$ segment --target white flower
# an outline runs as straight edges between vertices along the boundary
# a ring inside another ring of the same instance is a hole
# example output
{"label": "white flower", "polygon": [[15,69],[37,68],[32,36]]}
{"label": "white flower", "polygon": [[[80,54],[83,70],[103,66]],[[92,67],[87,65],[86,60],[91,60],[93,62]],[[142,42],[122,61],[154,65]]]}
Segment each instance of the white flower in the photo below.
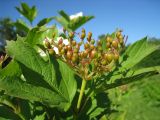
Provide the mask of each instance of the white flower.
{"label": "white flower", "polygon": [[70,44],[69,43],[68,39],[64,39],[63,37],[57,37],[57,39],[56,43],[58,43],[58,41],[62,39],[64,44],[66,45]]}
{"label": "white flower", "polygon": [[46,55],[46,54],[43,50],[39,49],[38,52],[40,55],[40,56],[45,57]]}
{"label": "white flower", "polygon": [[73,20],[71,19],[77,18],[81,16],[83,16],[83,12],[80,12],[73,15],[70,15],[70,19]]}

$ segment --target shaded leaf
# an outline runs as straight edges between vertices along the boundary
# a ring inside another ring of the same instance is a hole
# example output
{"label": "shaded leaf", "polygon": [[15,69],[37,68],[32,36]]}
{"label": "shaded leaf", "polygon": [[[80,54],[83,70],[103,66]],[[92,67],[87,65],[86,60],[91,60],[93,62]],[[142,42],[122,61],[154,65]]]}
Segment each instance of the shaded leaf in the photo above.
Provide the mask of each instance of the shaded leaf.
{"label": "shaded leaf", "polygon": [[40,26],[38,27],[48,24],[52,19],[53,21],[53,17],[49,17],[51,18],[45,18],[38,22],[37,26]]}

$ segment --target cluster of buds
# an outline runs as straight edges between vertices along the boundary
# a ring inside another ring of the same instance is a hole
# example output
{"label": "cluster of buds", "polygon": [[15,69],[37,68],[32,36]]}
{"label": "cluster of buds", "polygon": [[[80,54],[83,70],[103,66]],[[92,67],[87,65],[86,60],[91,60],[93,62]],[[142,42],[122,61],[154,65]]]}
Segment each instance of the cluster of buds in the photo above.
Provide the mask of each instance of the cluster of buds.
{"label": "cluster of buds", "polygon": [[[84,29],[83,28],[81,33],[70,32],[66,33],[66,31],[63,32],[67,39],[64,40],[61,36],[58,41],[56,41],[54,36],[52,40],[45,39],[45,41],[44,42],[49,54],[52,55],[68,64],[69,66],[75,70],[78,75],[86,80],[90,80],[92,78],[91,77],[99,75],[104,73],[110,71],[115,62],[119,60],[119,54],[121,50],[124,46],[124,36],[122,35],[122,31],[117,31],[114,36],[108,35],[106,36],[105,40],[98,40],[96,45],[94,38],[93,40],[92,38],[92,34],[90,31],[87,36],[86,33]],[[79,43],[75,39],[74,41],[75,35],[77,35],[80,39]]]}

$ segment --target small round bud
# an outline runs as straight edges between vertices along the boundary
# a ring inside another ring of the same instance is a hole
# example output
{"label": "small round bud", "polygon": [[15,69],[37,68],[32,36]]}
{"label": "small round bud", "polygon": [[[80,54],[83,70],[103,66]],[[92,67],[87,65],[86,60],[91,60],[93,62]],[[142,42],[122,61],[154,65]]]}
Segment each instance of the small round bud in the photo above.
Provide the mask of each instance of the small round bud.
{"label": "small round bud", "polygon": [[83,56],[85,59],[88,55],[89,51],[87,50],[86,49],[83,53]]}
{"label": "small round bud", "polygon": [[65,49],[61,49],[60,52],[61,55],[65,54]]}
{"label": "small round bud", "polygon": [[115,54],[114,55],[114,59],[116,62],[119,58],[119,54],[117,53]]}
{"label": "small round bud", "polygon": [[91,51],[92,50],[96,47],[92,44],[90,46]]}
{"label": "small round bud", "polygon": [[72,63],[73,61],[74,63],[77,62],[78,58],[78,54],[77,53],[73,53],[72,59]]}
{"label": "small round bud", "polygon": [[75,40],[73,40],[72,43],[73,47],[74,46],[77,44]]}
{"label": "small round bud", "polygon": [[74,33],[73,32],[69,32],[69,38],[73,39],[72,38],[74,37]]}
{"label": "small round bud", "polygon": [[116,34],[116,36],[118,39],[121,34],[121,32],[119,30]]}
{"label": "small round bud", "polygon": [[106,44],[107,49],[108,48],[112,47],[111,46],[111,45],[108,41]]}
{"label": "small round bud", "polygon": [[89,44],[87,42],[85,45],[84,43],[84,48],[87,49],[89,48]]}
{"label": "small round bud", "polygon": [[69,51],[67,53],[67,58],[70,59],[71,59],[72,55],[72,53],[73,52]]}
{"label": "small round bud", "polygon": [[112,40],[112,45],[116,50],[118,47],[118,41],[114,40],[113,42]]}
{"label": "small round bud", "polygon": [[68,52],[69,51],[73,50],[72,49],[72,48],[69,44],[67,47]]}
{"label": "small round bud", "polygon": [[110,43],[112,42],[112,38],[109,36],[107,36],[106,41]]}
{"label": "small round bud", "polygon": [[97,57],[97,55],[98,55],[96,50],[92,50],[90,54],[90,58],[92,59]]}
{"label": "small round bud", "polygon": [[84,31],[83,33],[82,31],[80,39],[81,37],[82,41],[84,39],[86,35]]}
{"label": "small round bud", "polygon": [[95,42],[96,41],[92,39],[91,42],[91,44],[94,44]]}
{"label": "small round bud", "polygon": [[47,40],[45,40],[45,45],[47,48],[51,48],[50,42]]}
{"label": "small round bud", "polygon": [[48,51],[50,55],[54,55],[55,53],[56,52],[52,49],[48,49]]}
{"label": "small round bud", "polygon": [[90,42],[91,41],[92,33],[90,31],[88,34],[87,40]]}
{"label": "small round bud", "polygon": [[108,53],[104,54],[105,61],[106,59],[109,63],[110,62],[113,60],[113,54],[111,53]]}

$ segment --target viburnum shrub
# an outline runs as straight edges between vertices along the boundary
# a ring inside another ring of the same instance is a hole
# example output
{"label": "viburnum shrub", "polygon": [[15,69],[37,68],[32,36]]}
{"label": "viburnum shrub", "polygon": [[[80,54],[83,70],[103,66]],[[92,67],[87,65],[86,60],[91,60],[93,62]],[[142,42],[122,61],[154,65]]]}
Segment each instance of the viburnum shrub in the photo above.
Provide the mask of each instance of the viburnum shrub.
{"label": "viburnum shrub", "polygon": [[[27,24],[22,20],[17,20],[14,24],[18,30],[26,31],[24,37],[17,35],[17,39],[14,41],[8,41],[3,53],[0,57],[0,119],[27,120],[74,120],[95,120],[99,119],[108,120],[118,120],[122,118],[126,119],[127,114],[125,106],[123,113],[119,103],[115,101],[120,99],[121,94],[116,92],[112,92],[108,91],[119,86],[122,92],[129,88],[126,84],[152,76],[156,75],[160,73],[160,67],[157,63],[153,65],[151,64],[144,66],[143,63],[149,63],[148,59],[152,58],[152,53],[156,54],[160,47],[158,44],[151,44],[147,41],[147,37],[137,41],[129,46],[125,46],[127,38],[122,34],[122,30],[117,30],[111,34],[107,34],[100,36],[98,40],[94,40],[91,32],[86,33],[85,28],[79,33],[75,32],[78,28],[94,17],[92,16],[80,16],[74,14],[75,18],[71,17],[63,11],[59,11],[59,16],[44,18],[33,27]],[[30,7],[22,2],[21,7],[16,8],[31,24],[36,16],[37,14],[36,6]],[[54,19],[64,27],[63,33],[60,33],[55,25],[48,27],[45,25]],[[156,57],[157,61],[159,61],[159,57]],[[118,117],[113,116],[117,113]],[[132,98],[133,104],[135,100]]]}
{"label": "viburnum shrub", "polygon": [[[57,43],[56,39],[55,41],[55,37],[54,34],[52,39],[47,39],[47,36],[44,42],[45,46],[49,54],[53,56],[57,59],[59,59],[66,63],[71,68],[75,71],[76,74],[82,78],[82,83],[79,97],[78,99],[77,108],[79,111],[83,95],[87,81],[92,80],[101,76],[105,73],[111,71],[114,66],[115,68],[115,62],[117,62],[119,58],[119,55],[121,51],[124,47],[125,46],[124,41],[124,37],[121,30],[116,31],[114,38],[109,35],[106,36],[105,45],[103,49],[102,44],[103,40],[98,40],[96,44],[95,41],[92,36],[92,32],[89,32],[86,37],[86,35],[85,28],[84,30],[83,28],[81,33],[71,32],[67,32],[64,28],[64,32],[66,39],[67,37],[68,43],[64,44],[62,36]],[[75,41],[75,36],[79,36],[80,42]]]}

